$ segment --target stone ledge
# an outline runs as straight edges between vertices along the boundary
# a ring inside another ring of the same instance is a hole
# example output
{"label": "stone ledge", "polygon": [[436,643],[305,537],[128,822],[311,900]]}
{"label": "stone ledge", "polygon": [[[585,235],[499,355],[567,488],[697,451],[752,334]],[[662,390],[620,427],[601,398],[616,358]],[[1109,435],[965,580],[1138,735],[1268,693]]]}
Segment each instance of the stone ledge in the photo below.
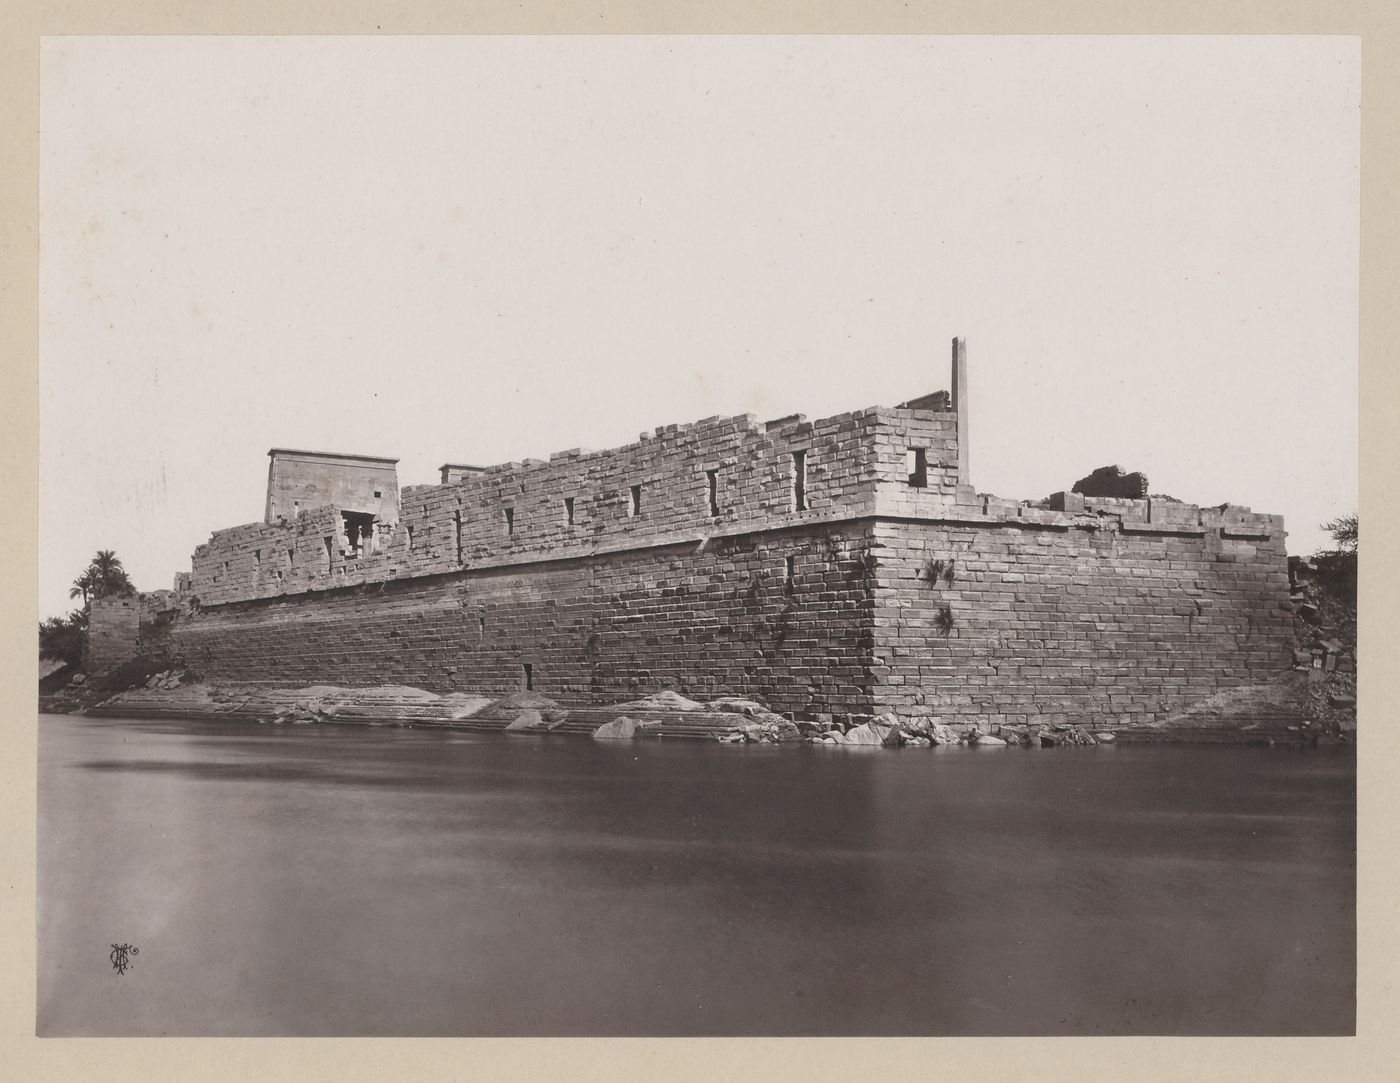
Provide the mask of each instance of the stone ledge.
{"label": "stone ledge", "polygon": [[1122,533],[1149,535],[1175,535],[1204,538],[1207,532],[1205,528],[1199,525],[1162,523],[1133,523],[1125,522],[1120,524],[1119,529]]}

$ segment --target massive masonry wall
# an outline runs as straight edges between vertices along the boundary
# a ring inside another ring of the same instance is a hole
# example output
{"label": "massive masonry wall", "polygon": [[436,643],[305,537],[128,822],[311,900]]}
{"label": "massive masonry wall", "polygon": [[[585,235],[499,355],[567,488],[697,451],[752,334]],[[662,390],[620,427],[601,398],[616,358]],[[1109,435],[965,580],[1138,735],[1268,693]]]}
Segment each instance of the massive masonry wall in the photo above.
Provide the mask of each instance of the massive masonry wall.
{"label": "massive masonry wall", "polygon": [[751,694],[794,716],[866,716],[886,709],[990,725],[1045,720],[1120,725],[1159,718],[1220,691],[1272,677],[1291,663],[1291,629],[1282,520],[1238,507],[1203,508],[1174,501],[1096,499],[1063,492],[1036,506],[973,492],[958,464],[966,449],[947,396],[935,394],[894,409],[872,408],[812,422],[798,416],[760,424],[748,415],[659,428],[628,447],[452,473],[450,483],[403,489],[399,520],[376,535],[373,552],[347,550],[337,505],[303,511],[286,524],[253,524],[218,532],[195,552],[190,580],[141,619],[142,649],[162,651],[207,676],[279,685],[403,683],[435,691],[506,692],[528,686],[570,705],[668,687],[693,695]]}
{"label": "massive masonry wall", "polygon": [[975,509],[953,511],[938,521],[881,521],[873,530],[876,571],[874,699],[884,708],[994,725],[1053,720],[1120,725],[1152,721],[1217,692],[1273,677],[1291,664],[1292,633],[1282,521],[1237,507],[1207,508],[1153,501],[1091,500],[1082,515],[1021,509],[1021,515],[986,516]]}
{"label": "massive masonry wall", "polygon": [[587,703],[595,696],[615,699],[645,688],[669,687],[691,695],[760,695],[779,711],[865,715],[870,712],[871,598],[864,526],[809,527],[637,549],[623,553],[446,574],[224,605],[182,616],[167,628],[167,650],[205,677],[251,680],[274,685],[399,683],[437,691],[508,692],[529,686],[564,703]]}
{"label": "massive masonry wall", "polygon": [[568,704],[616,698],[668,686],[692,695],[752,694],[795,716],[863,716],[887,709],[991,725],[1041,720],[1120,725],[1154,720],[1222,690],[1267,679],[1288,668],[1292,643],[1282,520],[1233,506],[1210,508],[1154,501],[1074,500],[1066,513],[985,498],[913,516],[874,515],[680,543],[644,545],[625,551],[480,569],[218,606],[178,619],[166,630],[167,649],[204,675],[287,685],[405,683],[437,691],[503,692],[529,685]]}

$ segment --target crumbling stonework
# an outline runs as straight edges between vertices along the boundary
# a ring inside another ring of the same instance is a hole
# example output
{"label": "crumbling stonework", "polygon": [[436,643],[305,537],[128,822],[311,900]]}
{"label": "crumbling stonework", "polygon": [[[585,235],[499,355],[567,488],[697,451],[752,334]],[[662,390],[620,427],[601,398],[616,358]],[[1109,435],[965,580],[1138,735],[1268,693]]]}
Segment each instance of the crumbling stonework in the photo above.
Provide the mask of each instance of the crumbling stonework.
{"label": "crumbling stonework", "polygon": [[330,501],[289,518],[219,531],[195,551],[189,581],[141,622],[143,644],[208,677],[290,687],[323,684],[410,685],[438,695],[535,692],[576,708],[666,688],[694,697],[751,696],[800,721],[861,721],[891,710],[903,718],[937,716],[984,729],[1047,722],[1108,726],[1153,721],[1225,690],[1256,683],[1290,667],[1292,646],[1283,521],[1236,506],[1205,508],[1173,501],[1061,493],[1037,506],[976,493],[968,480],[966,358],[959,341],[954,347],[953,390],[810,422],[798,415],[761,424],[750,415],[660,427],[626,447],[481,468],[446,464],[439,484],[403,488],[393,515],[376,516],[373,539],[357,546],[344,532],[347,508]]}
{"label": "crumbling stonework", "polygon": [[[541,459],[495,466],[444,485],[410,486],[402,491],[397,523],[386,526],[373,547],[354,553],[344,542],[338,505],[306,509],[288,523],[256,523],[217,532],[193,554],[190,589],[203,606],[437,574],[604,553],[832,521],[875,513],[877,501],[910,512],[956,495],[956,424],[948,412],[873,408],[812,422],[800,415],[760,424],[750,415],[661,427],[625,447],[597,453],[574,449]],[[914,444],[926,451],[927,485],[914,490],[904,477],[907,451]]]}
{"label": "crumbling stonework", "polygon": [[1075,483],[1071,492],[1090,497],[1104,497],[1134,499],[1146,498],[1149,490],[1147,477],[1140,472],[1125,473],[1117,464],[1099,468]]}

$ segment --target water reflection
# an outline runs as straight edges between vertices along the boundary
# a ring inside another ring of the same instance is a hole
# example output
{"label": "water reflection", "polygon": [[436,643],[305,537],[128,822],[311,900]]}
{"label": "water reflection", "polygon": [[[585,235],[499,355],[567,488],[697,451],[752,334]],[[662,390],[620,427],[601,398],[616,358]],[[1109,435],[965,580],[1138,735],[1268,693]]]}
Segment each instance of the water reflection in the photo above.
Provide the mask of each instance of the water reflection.
{"label": "water reflection", "polygon": [[[40,720],[40,1032],[56,1034],[741,1034],[1348,1033],[1354,1010],[1354,757],[1224,748],[893,751],[860,756],[833,749],[577,740],[341,727],[272,727],[51,717]],[[118,977],[105,962],[112,941],[138,945],[135,968]]]}

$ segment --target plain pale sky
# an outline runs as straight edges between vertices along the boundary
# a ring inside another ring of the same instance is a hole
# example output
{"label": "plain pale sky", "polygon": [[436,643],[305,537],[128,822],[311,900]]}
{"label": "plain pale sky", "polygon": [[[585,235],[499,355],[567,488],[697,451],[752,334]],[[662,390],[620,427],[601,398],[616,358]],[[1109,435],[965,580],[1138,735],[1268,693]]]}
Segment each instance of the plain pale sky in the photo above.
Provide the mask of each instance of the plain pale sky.
{"label": "plain pale sky", "polygon": [[141,589],[167,587],[212,530],[261,519],[269,446],[399,456],[400,484],[435,482],[442,461],[491,463],[630,442],[641,430],[716,414],[827,415],[947,388],[949,338],[969,340],[972,479],[980,491],[1037,499],[1110,462],[1148,473],[1153,490],[1205,505],[1230,501],[1286,516],[1291,552],[1310,552],[1327,541],[1317,524],[1356,509],[1360,49],[1355,38],[858,38],[47,38],[41,56],[40,613],[66,612],[68,587],[97,548],[116,549]]}

